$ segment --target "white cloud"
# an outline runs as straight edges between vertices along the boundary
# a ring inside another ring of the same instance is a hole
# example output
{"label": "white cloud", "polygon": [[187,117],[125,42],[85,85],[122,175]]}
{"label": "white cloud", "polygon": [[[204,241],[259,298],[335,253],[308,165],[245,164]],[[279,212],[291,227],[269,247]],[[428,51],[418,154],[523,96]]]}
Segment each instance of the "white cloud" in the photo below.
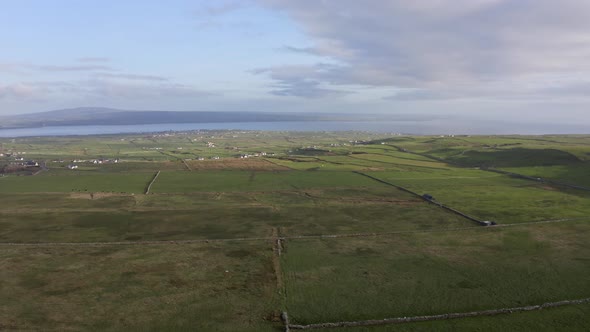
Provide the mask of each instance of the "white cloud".
{"label": "white cloud", "polygon": [[44,64],[40,65],[38,64],[22,63],[0,63],[0,72],[22,72],[26,71],[49,72],[81,72],[104,71],[116,71],[113,67],[105,65],[93,64],[85,64],[63,65]]}
{"label": "white cloud", "polygon": [[99,73],[94,76],[101,78],[123,79],[128,80],[151,81],[168,81],[168,78],[167,78],[160,76],[155,75],[133,74],[122,74],[116,73],[118,74],[110,73]]}
{"label": "white cloud", "polygon": [[107,101],[109,99],[126,99],[157,100],[161,98],[201,98],[216,95],[215,92],[201,90],[187,85],[177,84],[165,82],[158,82],[152,83],[148,81],[147,83],[130,81],[118,81],[99,79],[90,80],[72,81],[71,82],[61,81],[23,82],[0,85],[0,100],[27,101],[37,101],[49,99],[77,99],[91,98],[97,100]]}
{"label": "white cloud", "polygon": [[11,98],[28,99],[37,97],[41,93],[43,89],[40,89],[37,85],[33,84],[21,83],[15,83],[17,84],[0,85],[0,99],[7,98]]}
{"label": "white cloud", "polygon": [[78,62],[89,63],[106,63],[111,61],[111,59],[106,57],[83,57],[77,59]]}
{"label": "white cloud", "polygon": [[312,38],[314,46],[288,45],[285,49],[327,57],[341,64],[328,67],[320,65],[266,68],[265,73],[284,86],[290,80],[295,85],[304,80],[335,85],[387,86],[417,90],[411,94],[416,98],[471,98],[480,96],[487,98],[511,98],[516,94],[534,98],[542,96],[544,86],[563,83],[572,77],[590,74],[590,2],[575,0],[554,1],[550,0],[427,0],[416,1],[394,0],[389,1],[377,0],[298,0],[258,0],[261,4],[286,13]]}

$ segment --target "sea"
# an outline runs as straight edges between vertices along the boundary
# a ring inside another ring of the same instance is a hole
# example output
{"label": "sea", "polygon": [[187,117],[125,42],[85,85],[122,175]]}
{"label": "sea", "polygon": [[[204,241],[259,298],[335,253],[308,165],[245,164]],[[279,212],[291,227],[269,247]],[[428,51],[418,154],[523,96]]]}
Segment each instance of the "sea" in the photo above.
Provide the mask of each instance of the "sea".
{"label": "sea", "polygon": [[26,137],[100,135],[140,133],[151,133],[173,131],[219,130],[291,131],[316,131],[321,132],[360,131],[380,133],[428,135],[477,134],[493,135],[502,134],[545,134],[590,133],[587,127],[573,128],[562,128],[554,126],[544,126],[526,127],[516,124],[495,124],[488,122],[459,123],[448,120],[434,120],[432,121],[292,121],[270,122],[237,122],[215,123],[181,123],[159,124],[125,125],[97,125],[75,126],[51,126],[32,128],[0,129],[0,137],[7,138]]}

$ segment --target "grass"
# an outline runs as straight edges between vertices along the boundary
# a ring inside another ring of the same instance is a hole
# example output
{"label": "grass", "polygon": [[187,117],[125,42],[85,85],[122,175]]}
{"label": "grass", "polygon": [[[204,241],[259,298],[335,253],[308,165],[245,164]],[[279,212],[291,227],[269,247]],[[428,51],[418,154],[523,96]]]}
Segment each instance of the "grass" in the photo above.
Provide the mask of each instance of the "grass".
{"label": "grass", "polygon": [[466,166],[507,167],[532,166],[547,166],[579,163],[580,161],[577,157],[568,152],[555,149],[538,149],[513,148],[491,151],[486,151],[468,150],[463,153],[447,158],[450,161]]}
{"label": "grass", "polygon": [[[60,212],[30,213],[25,216],[21,214],[3,214],[0,226],[0,241],[5,242],[90,242],[121,241],[170,240],[205,239],[245,237],[257,237],[270,236],[270,223],[277,217],[270,214],[268,209],[252,208],[245,207],[241,208],[223,209],[218,208],[182,211],[161,211],[107,212]],[[216,220],[223,220],[222,224]]]}
{"label": "grass", "polygon": [[503,170],[519,174],[527,175],[529,176],[558,181],[575,185],[580,185],[590,187],[590,165],[586,163],[582,164],[570,165],[544,166],[520,167],[503,168]]}
{"label": "grass", "polygon": [[175,193],[221,191],[253,191],[312,188],[337,187],[379,187],[383,184],[376,183],[360,175],[349,172],[311,172],[295,171],[283,172],[229,171],[215,171],[199,172],[162,172],[152,188],[154,193]]}
{"label": "grass", "polygon": [[406,234],[383,238],[341,239],[297,241],[289,241],[283,259],[283,266],[287,284],[287,307],[292,321],[303,324],[324,322],[347,321],[471,311],[519,306],[590,296],[590,280],[587,276],[590,268],[586,262],[590,247],[585,239],[590,231],[587,223],[566,224],[501,229],[438,233]]}
{"label": "grass", "polygon": [[[308,133],[225,131],[205,131],[184,133],[0,139],[0,150],[47,163],[49,170],[34,176],[0,176],[0,243],[0,330],[282,331],[278,315],[285,309],[296,324],[469,311],[589,297],[589,220],[505,227],[483,227],[401,190],[353,172],[359,171],[420,193],[430,193],[438,201],[484,220],[493,220],[503,224],[589,216],[589,192],[514,178],[474,168],[489,165],[522,174],[590,186],[586,164],[590,158],[590,136],[393,136],[365,133]],[[337,329],[333,331],[512,330],[587,330],[589,304],[517,314],[380,327]],[[137,242],[154,240],[203,240],[193,244],[58,245],[54,242]],[[119,158],[119,163],[97,165],[84,161],[75,172],[64,168],[75,159],[89,160]],[[273,251],[273,236],[285,237],[281,260]],[[142,194],[156,171],[162,171],[148,195]],[[266,157],[239,159],[236,155],[266,152]],[[9,246],[8,242],[41,242],[45,245]],[[0,157],[0,166],[14,163],[13,157]],[[357,233],[380,233],[380,236],[349,237]],[[243,238],[265,238],[246,241],[208,241]]]}
{"label": "grass", "polygon": [[501,315],[490,317],[481,317],[428,322],[422,322],[407,324],[350,328],[341,328],[319,329],[314,331],[335,332],[382,332],[395,330],[404,332],[409,331],[488,331],[492,332],[499,331],[546,331],[550,332],[558,330],[567,331],[587,331],[587,327],[590,323],[590,303],[585,305],[567,306],[565,307],[546,309],[539,311],[520,313],[514,313],[507,315]]}
{"label": "grass", "polygon": [[554,187],[530,181],[511,178],[507,176],[477,170],[455,169],[451,171],[437,172],[370,172],[371,175],[422,194],[429,193],[437,201],[483,220],[491,220],[501,223],[514,223],[555,219],[585,217],[590,213],[590,205],[586,204],[589,196],[585,192],[571,191],[564,191]]}
{"label": "grass", "polygon": [[5,195],[7,201],[20,207],[0,209],[0,242],[85,242],[205,239],[255,237],[270,236],[272,228],[280,228],[283,235],[290,236],[326,234],[366,233],[465,227],[471,225],[466,220],[426,203],[392,187],[381,187],[332,188],[278,191],[213,193],[209,192],[178,195],[165,194],[145,195],[101,195],[80,194],[60,195],[44,194],[39,197],[47,197],[47,206],[34,203],[38,197],[29,194]]}
{"label": "grass", "polygon": [[153,176],[151,173],[112,173],[102,174],[79,172],[73,172],[67,175],[52,175],[46,174],[35,176],[8,176],[0,179],[0,193],[24,193],[47,192],[109,192],[142,193]]}
{"label": "grass", "polygon": [[271,252],[267,244],[218,244],[169,246],[62,248],[13,248],[0,250],[0,295],[3,299],[0,305],[0,322],[2,329],[21,330],[46,330],[163,331],[205,330],[210,331],[273,331],[276,324],[268,320],[276,305],[276,293],[274,276],[269,264]]}

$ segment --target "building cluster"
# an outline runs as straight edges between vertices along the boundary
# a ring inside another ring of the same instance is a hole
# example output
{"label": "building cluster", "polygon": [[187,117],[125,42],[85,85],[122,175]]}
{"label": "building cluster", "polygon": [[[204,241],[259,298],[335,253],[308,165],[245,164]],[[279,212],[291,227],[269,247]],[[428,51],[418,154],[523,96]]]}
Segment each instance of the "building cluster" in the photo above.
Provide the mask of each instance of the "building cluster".
{"label": "building cluster", "polygon": [[[120,160],[118,158],[112,159],[99,158],[97,159],[84,160],[82,159],[76,159],[72,160],[70,164],[66,165],[66,168],[71,170],[78,169],[79,166],[77,164],[83,163],[96,164],[106,164],[119,163]],[[64,162],[62,161],[54,161],[57,162]]]}
{"label": "building cluster", "polygon": [[80,159],[76,159],[72,160],[72,163],[76,164],[77,163],[84,163],[99,164],[103,164],[118,163],[120,160],[118,158],[112,159],[99,158],[97,159],[92,159],[88,160]]}
{"label": "building cluster", "polygon": [[239,157],[241,159],[245,159],[253,157],[269,156],[274,155],[273,153],[259,152],[260,153],[246,154],[240,154]]}
{"label": "building cluster", "polygon": [[26,160],[26,161],[21,158],[21,159],[18,160],[21,162],[16,162],[12,163],[13,165],[25,167],[39,167],[39,162],[38,162],[34,160]]}
{"label": "building cluster", "polygon": [[[212,157],[208,157],[208,159],[213,160],[218,160],[222,158],[219,156],[210,156]],[[193,160],[203,161],[207,159],[204,157],[198,157]],[[183,159],[186,160],[192,160],[190,159]]]}
{"label": "building cluster", "polygon": [[39,162],[34,160],[26,160],[22,155],[26,155],[26,152],[0,152],[0,157],[2,157],[12,159],[10,163],[11,166],[28,168],[26,167],[39,167]]}
{"label": "building cluster", "polygon": [[26,152],[0,152],[0,157],[15,158],[15,160],[19,160],[20,161],[24,160],[24,157],[21,156],[26,154]]}

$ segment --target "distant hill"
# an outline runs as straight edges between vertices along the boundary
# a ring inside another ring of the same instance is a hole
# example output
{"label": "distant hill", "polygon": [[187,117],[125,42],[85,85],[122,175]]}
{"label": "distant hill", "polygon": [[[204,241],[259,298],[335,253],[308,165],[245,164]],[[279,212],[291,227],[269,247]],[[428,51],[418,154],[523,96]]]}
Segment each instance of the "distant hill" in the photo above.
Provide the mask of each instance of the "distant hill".
{"label": "distant hill", "polygon": [[94,107],[81,107],[76,108],[0,117],[0,128],[30,128],[50,126],[106,125],[164,124],[169,123],[213,123],[236,122],[262,122],[295,121],[316,121],[359,120],[359,116],[336,114],[273,113],[257,112],[191,112],[169,111],[148,111],[128,110]]}

